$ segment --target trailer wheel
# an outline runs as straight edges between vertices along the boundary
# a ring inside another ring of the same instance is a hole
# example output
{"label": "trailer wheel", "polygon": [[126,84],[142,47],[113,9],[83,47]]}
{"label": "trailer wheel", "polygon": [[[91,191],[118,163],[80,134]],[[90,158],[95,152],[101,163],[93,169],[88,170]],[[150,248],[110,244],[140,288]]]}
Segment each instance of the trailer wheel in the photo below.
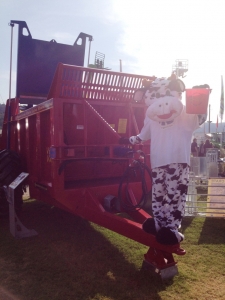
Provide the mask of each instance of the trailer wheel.
{"label": "trailer wheel", "polygon": [[[0,152],[0,216],[4,216],[8,214],[8,204],[4,189],[3,187],[9,185],[22,171],[21,159],[17,153],[13,151],[5,149]],[[17,212],[21,211],[23,200],[22,202],[23,191],[22,186],[18,186],[15,191],[14,198],[15,208]]]}

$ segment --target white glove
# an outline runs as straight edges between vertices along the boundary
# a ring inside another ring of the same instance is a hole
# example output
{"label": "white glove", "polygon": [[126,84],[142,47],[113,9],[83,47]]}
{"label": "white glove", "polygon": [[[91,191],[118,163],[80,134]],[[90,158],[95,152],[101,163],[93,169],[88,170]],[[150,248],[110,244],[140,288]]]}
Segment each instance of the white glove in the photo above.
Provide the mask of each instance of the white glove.
{"label": "white glove", "polygon": [[136,144],[140,144],[142,140],[137,136],[132,136],[129,138],[129,142],[134,145]]}

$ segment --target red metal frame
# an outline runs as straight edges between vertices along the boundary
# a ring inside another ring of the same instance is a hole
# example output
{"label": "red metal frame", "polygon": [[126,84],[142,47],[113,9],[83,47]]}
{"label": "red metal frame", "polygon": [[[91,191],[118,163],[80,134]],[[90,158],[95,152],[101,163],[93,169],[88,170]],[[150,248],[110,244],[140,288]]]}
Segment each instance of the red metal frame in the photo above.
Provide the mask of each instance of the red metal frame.
{"label": "red metal frame", "polygon": [[[145,260],[164,268],[174,263],[172,252],[182,256],[185,252],[179,245],[165,246],[157,243],[154,236],[146,233],[142,229],[142,224],[146,218],[152,217],[142,209],[128,212],[132,220],[123,218],[104,209],[104,198],[108,195],[117,195],[118,188],[122,175],[130,163],[130,158],[115,155],[115,149],[119,147],[123,150],[127,148],[133,149],[133,147],[119,145],[119,138],[138,134],[142,127],[146,109],[144,104],[133,102],[133,91],[141,87],[143,76],[120,73],[59,64],[48,96],[48,100],[21,113],[17,113],[18,105],[18,99],[12,100],[13,110],[11,124],[11,144],[13,149],[19,152],[23,162],[24,170],[29,173],[29,186],[31,197],[41,200],[73,213],[152,248],[145,254]],[[130,183],[128,191],[134,203],[141,196],[141,182],[138,178]],[[145,153],[149,162],[149,143],[138,146]],[[2,149],[6,142],[6,121],[3,128]]]}
{"label": "red metal frame", "polygon": [[[55,98],[74,99],[84,99],[108,101],[129,102],[133,101],[133,92],[142,86],[143,76],[125,73],[115,72],[99,69],[95,69],[75,66],[59,63],[50,89],[47,99]],[[152,80],[156,77],[145,76],[146,79]]]}

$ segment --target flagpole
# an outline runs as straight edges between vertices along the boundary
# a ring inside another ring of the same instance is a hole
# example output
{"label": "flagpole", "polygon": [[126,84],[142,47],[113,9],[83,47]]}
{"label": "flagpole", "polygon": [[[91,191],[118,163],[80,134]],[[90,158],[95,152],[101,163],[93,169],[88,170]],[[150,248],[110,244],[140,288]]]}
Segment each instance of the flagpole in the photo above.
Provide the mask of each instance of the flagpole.
{"label": "flagpole", "polygon": [[216,140],[218,137],[218,115],[217,115],[216,128]]}
{"label": "flagpole", "polygon": [[[221,90],[220,105],[220,111],[221,125],[222,123],[224,111],[224,88],[223,81],[223,77],[221,74]],[[222,131],[221,133],[221,148],[222,146]]]}

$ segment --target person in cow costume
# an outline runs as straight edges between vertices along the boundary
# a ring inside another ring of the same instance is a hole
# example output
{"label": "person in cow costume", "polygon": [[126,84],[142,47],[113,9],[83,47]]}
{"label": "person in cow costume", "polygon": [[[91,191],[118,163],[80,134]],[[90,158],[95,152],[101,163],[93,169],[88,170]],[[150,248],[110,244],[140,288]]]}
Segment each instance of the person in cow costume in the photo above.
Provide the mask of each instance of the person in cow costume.
{"label": "person in cow costume", "polygon": [[199,126],[205,122],[207,115],[203,115],[187,114],[185,106],[181,103],[182,94],[185,90],[185,84],[179,79],[177,79],[174,73],[168,78],[156,78],[153,82],[143,81],[144,88],[137,90],[134,97],[134,101],[144,101],[148,107],[146,111],[146,115],[143,128],[137,136],[133,136],[129,138],[130,144],[137,144],[150,139],[150,160],[152,172],[152,207],[153,217],[146,220],[143,224],[143,230],[148,233],[155,235],[158,242],[165,245],[173,245],[181,242],[184,238],[183,234],[177,230],[180,228],[182,219],[184,215],[186,198],[189,179],[189,169],[190,161],[191,141],[193,133]]}

